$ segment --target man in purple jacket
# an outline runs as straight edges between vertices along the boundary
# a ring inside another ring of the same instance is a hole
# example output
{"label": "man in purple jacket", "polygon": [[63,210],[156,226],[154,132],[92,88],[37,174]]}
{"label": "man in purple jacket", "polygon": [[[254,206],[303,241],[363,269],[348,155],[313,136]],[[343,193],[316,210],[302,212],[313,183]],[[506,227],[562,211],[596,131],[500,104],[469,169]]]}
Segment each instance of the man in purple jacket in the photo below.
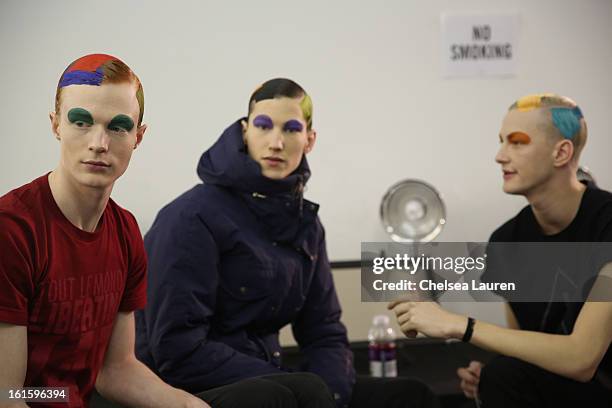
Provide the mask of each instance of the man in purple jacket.
{"label": "man in purple jacket", "polygon": [[[341,407],[349,405],[355,380],[352,358],[326,252],[324,231],[317,215],[318,205],[303,199],[303,189],[311,173],[305,155],[311,151],[316,141],[316,133],[312,127],[312,102],[307,93],[296,83],[287,79],[274,79],[263,84],[250,96],[248,117],[233,123],[200,159],[197,172],[204,183],[186,192],[161,210],[144,240],[149,259],[148,306],[137,318],[137,352],[139,357],[169,383],[194,392],[214,393],[220,386],[255,377],[283,387],[291,393],[300,407],[325,406],[330,403]],[[291,324],[294,336],[305,358],[303,369],[311,374],[287,374],[282,367],[278,332],[286,324]],[[429,391],[419,384],[409,390],[397,382],[394,391],[387,387],[379,390],[390,398],[409,391],[399,406],[423,406],[419,400],[431,398]],[[350,403],[355,407],[374,391],[362,387],[363,395]],[[214,407],[216,398],[199,394]],[[248,394],[243,403],[251,402]]]}

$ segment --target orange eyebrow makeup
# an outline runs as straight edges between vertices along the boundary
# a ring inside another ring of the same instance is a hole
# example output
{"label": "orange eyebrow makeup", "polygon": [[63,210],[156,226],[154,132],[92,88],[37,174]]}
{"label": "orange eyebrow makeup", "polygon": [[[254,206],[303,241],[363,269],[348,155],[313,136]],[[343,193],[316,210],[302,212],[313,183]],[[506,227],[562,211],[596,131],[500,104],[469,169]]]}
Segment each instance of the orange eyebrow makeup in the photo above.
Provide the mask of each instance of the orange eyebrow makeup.
{"label": "orange eyebrow makeup", "polygon": [[508,141],[511,143],[527,144],[531,143],[531,139],[530,136],[525,133],[519,132],[515,132],[507,136]]}

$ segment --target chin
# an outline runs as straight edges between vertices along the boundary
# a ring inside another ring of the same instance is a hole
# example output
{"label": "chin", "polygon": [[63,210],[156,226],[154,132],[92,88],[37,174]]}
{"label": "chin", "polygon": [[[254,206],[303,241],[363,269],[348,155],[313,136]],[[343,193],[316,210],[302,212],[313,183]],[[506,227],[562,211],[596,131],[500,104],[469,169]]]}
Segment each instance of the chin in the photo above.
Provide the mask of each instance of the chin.
{"label": "chin", "polygon": [[262,174],[266,177],[270,179],[278,180],[283,179],[287,176],[282,174],[283,173],[271,172],[263,172]]}
{"label": "chin", "polygon": [[103,174],[82,174],[75,177],[78,183],[86,187],[100,189],[105,189],[112,186],[115,182],[116,178],[111,175]]}
{"label": "chin", "polygon": [[505,183],[504,183],[502,188],[504,192],[504,193],[512,195],[523,195],[524,193],[523,189],[520,188],[520,187],[509,185]]}
{"label": "chin", "polygon": [[275,171],[270,169],[263,169],[261,174],[270,179],[281,180],[279,179],[283,179],[288,175],[287,173],[286,175],[284,171],[278,171],[280,170]]}

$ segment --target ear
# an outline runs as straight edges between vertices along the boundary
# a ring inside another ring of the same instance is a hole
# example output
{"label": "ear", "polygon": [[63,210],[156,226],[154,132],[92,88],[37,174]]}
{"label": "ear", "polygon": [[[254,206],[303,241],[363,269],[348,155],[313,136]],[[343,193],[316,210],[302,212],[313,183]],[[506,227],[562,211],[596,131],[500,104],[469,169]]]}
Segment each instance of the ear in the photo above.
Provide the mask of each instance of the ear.
{"label": "ear", "polygon": [[248,124],[247,120],[243,119],[242,118],[241,122],[243,137],[243,141],[245,144],[246,146],[246,132],[248,128]]}
{"label": "ear", "polygon": [[565,165],[571,161],[574,155],[574,147],[573,143],[569,140],[563,139],[556,144],[553,153],[553,163],[555,167],[561,167]]}
{"label": "ear", "polygon": [[57,140],[61,140],[58,129],[59,125],[59,118],[56,112],[51,112],[49,113],[49,117],[51,124],[51,128],[52,132]]}
{"label": "ear", "polygon": [[141,143],[144,136],[144,134],[147,129],[147,125],[145,124],[140,124],[142,125],[138,126],[136,134],[137,139],[134,149],[136,149],[140,143]]}
{"label": "ear", "polygon": [[307,142],[304,151],[304,153],[309,153],[313,148],[315,144],[316,140],[317,134],[315,130],[311,129],[312,130],[307,131]]}

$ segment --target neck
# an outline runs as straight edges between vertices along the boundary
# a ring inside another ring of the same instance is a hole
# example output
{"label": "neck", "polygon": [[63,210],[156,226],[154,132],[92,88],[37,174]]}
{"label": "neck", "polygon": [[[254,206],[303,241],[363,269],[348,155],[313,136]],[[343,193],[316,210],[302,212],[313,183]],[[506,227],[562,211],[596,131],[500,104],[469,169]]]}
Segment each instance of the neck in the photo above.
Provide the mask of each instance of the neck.
{"label": "neck", "polygon": [[531,207],[535,217],[543,233],[547,235],[553,235],[562,231],[567,228],[576,216],[579,209],[582,197],[586,187],[573,176],[568,184],[566,179],[549,180],[550,182],[534,191],[525,195]]}
{"label": "neck", "polygon": [[82,230],[89,232],[94,232],[105,209],[109,199],[112,189],[112,185],[106,188],[97,188],[79,185],[76,181],[64,172],[59,167],[49,174],[48,179],[52,195],[61,212],[73,225]]}

